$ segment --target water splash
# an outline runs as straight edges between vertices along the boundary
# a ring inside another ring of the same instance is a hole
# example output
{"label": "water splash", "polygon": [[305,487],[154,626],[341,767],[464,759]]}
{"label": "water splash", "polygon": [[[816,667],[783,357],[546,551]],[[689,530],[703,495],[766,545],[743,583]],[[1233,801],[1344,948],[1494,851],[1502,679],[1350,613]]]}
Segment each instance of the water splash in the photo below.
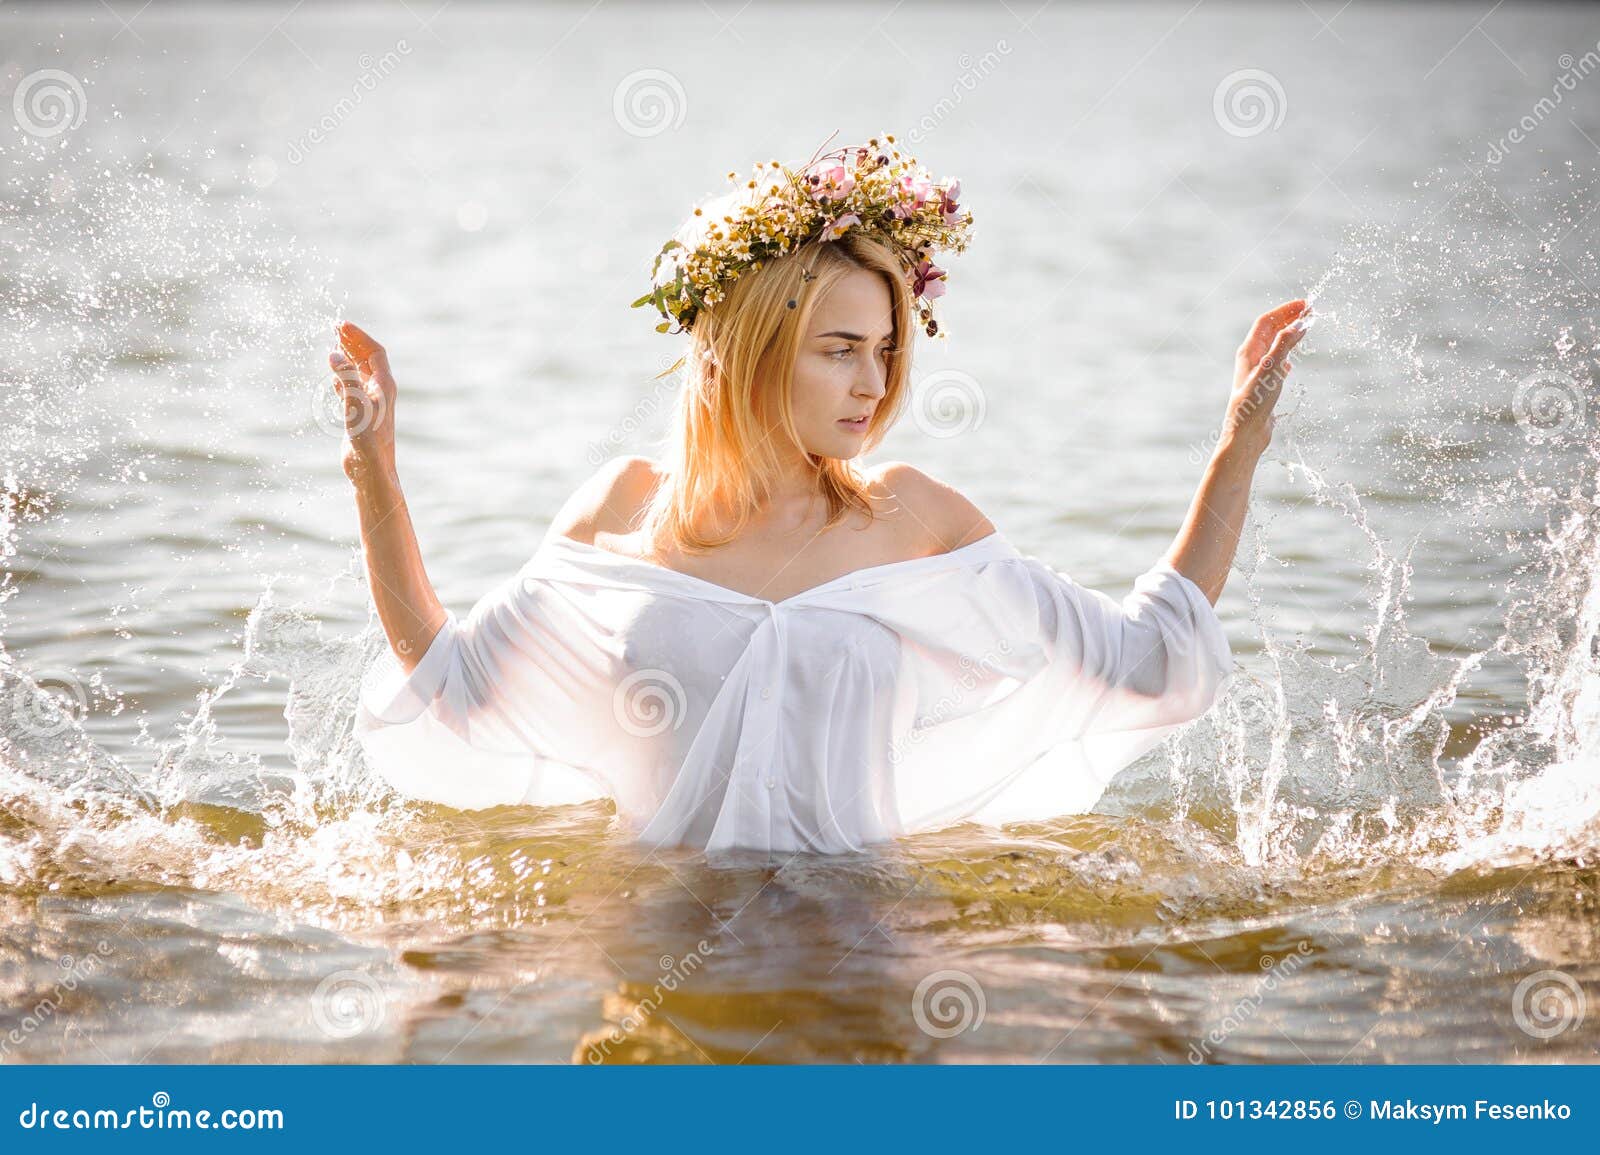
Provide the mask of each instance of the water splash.
{"label": "water splash", "polygon": [[[1593,180],[1567,168],[1536,183],[1515,203],[1483,181],[1439,182],[1443,205],[1408,223],[1365,222],[1349,230],[1337,256],[1307,293],[1318,322],[1301,346],[1279,437],[1292,490],[1265,512],[1253,510],[1237,564],[1262,641],[1261,662],[1171,752],[1171,813],[1227,833],[1245,863],[1299,873],[1363,872],[1374,861],[1404,862],[1443,872],[1529,856],[1592,855],[1600,842],[1600,774],[1595,763],[1600,679],[1596,486],[1600,432],[1593,423],[1596,297],[1585,285],[1595,254],[1560,250],[1593,200]],[[1342,644],[1330,626],[1290,636],[1299,600],[1283,577],[1305,569],[1274,551],[1274,522],[1326,510],[1329,541],[1345,540],[1365,571],[1359,629]],[[1441,544],[1456,551],[1444,563],[1466,571],[1458,587],[1486,603],[1480,621],[1455,644],[1437,650],[1411,625],[1420,548],[1439,553]],[[1389,509],[1424,508],[1428,515],[1398,552],[1363,498],[1375,495]],[[1491,562],[1509,553],[1521,560],[1503,596],[1489,598]],[[1320,364],[1340,366],[1338,394],[1324,393]],[[1363,495],[1376,477],[1396,477],[1400,488]]]}
{"label": "water splash", "polygon": [[[1506,239],[1509,205],[1491,189],[1465,186],[1419,222],[1357,225],[1308,295],[1316,315],[1279,432],[1290,497],[1254,511],[1237,567],[1263,645],[1225,701],[1154,760],[1159,778],[1132,776],[1107,802],[1122,819],[1088,818],[998,833],[931,835],[858,871],[933,871],[953,890],[1037,892],[1040,912],[1110,915],[1120,901],[1176,919],[1212,909],[1238,922],[1266,887],[1322,896],[1333,879],[1364,887],[1377,875],[1452,870],[1520,854],[1592,853],[1598,679],[1594,437],[1586,423],[1558,416],[1587,404],[1594,302],[1567,275],[1554,222],[1571,222],[1583,190],[1565,189],[1565,207],[1521,205],[1539,237],[1531,252]],[[0,736],[0,886],[19,894],[128,884],[235,890],[255,902],[344,926],[369,926],[390,917],[458,919],[469,926],[542,918],[598,875],[624,877],[639,864],[616,846],[608,805],[466,817],[401,805],[365,773],[350,731],[358,675],[383,643],[376,628],[331,632],[315,607],[278,593],[282,546],[253,515],[257,465],[226,450],[238,421],[284,422],[280,409],[236,404],[239,397],[296,400],[291,426],[305,425],[323,333],[336,311],[309,255],[273,235],[246,198],[219,197],[170,175],[124,167],[68,184],[15,182],[9,191],[20,258],[4,272],[7,298],[27,322],[0,338],[0,370],[8,381],[1,607],[25,605],[30,568],[50,556],[52,524],[70,512],[127,512],[151,474],[197,501],[153,549],[204,564],[229,555],[254,578],[253,601],[226,669],[207,672],[189,718],[120,746],[141,765],[114,756],[91,728],[128,699],[100,673],[61,672],[66,698],[7,653],[0,660],[8,709]],[[1481,635],[1437,651],[1413,620],[1421,537],[1399,548],[1375,508],[1427,508],[1444,538],[1523,554],[1518,586],[1490,604]],[[1299,611],[1285,582],[1309,568],[1277,546],[1274,526],[1315,514],[1348,539],[1360,593],[1348,636],[1284,624]],[[230,698],[248,679],[284,684],[287,737],[279,758],[238,749],[225,717]],[[133,637],[185,571],[134,589],[109,612],[115,637]],[[1528,707],[1473,705],[1476,677],[1515,666]],[[1578,400],[1564,410],[1517,403],[1532,374],[1564,374]],[[165,430],[212,421],[211,452],[177,452]],[[1403,489],[1374,495],[1362,484],[1382,464]],[[1544,508],[1552,528],[1541,542],[1522,524],[1527,508]],[[1341,394],[1318,393],[1319,363],[1340,368]],[[361,579],[351,571],[325,575],[330,586]]]}

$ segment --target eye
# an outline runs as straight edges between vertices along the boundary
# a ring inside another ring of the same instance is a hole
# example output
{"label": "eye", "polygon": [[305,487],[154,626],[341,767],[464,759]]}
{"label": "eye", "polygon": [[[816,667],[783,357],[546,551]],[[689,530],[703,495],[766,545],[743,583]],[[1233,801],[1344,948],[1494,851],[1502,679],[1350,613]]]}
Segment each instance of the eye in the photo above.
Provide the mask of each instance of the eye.
{"label": "eye", "polygon": [[880,348],[880,353],[891,356],[898,352],[898,347],[893,345],[886,344]]}
{"label": "eye", "polygon": [[848,358],[853,352],[853,347],[845,347],[841,349],[830,351],[828,355],[834,359],[841,360]]}

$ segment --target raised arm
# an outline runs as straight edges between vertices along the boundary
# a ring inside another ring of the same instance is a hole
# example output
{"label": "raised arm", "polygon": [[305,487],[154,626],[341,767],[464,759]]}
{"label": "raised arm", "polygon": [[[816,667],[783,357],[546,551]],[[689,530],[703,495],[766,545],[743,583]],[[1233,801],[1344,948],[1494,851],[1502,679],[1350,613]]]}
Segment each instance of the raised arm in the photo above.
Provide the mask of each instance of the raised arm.
{"label": "raised arm", "polygon": [[1256,466],[1269,444],[1274,423],[1273,410],[1292,364],[1285,359],[1304,334],[1308,303],[1297,298],[1259,317],[1237,352],[1234,385],[1219,439],[1183,524],[1164,560],[1196,584],[1214,606],[1223,591],[1236,550],[1248,507],[1251,486]]}
{"label": "raised arm", "polygon": [[343,401],[346,433],[342,463],[355,491],[369,587],[391,649],[405,672],[414,668],[445,621],[447,615],[425,571],[416,535],[398,479],[395,462],[394,417],[397,388],[384,349],[357,326],[345,322],[338,331],[343,352],[329,355],[335,373],[333,387]]}

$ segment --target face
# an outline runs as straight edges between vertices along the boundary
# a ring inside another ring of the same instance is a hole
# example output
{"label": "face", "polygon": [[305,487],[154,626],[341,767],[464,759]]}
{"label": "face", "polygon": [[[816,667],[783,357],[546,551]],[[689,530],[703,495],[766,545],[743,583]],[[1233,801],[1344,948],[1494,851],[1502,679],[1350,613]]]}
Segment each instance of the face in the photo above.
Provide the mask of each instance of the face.
{"label": "face", "polygon": [[803,447],[810,453],[821,457],[849,459],[859,456],[874,414],[885,396],[894,337],[892,301],[889,289],[879,274],[852,267],[815,306],[797,356],[793,376],[793,411]]}

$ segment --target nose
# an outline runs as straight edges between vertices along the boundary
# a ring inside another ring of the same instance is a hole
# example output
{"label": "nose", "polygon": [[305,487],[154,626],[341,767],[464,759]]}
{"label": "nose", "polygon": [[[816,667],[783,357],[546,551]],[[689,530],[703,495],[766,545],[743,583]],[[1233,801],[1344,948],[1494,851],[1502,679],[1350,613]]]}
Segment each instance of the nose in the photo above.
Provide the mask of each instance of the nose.
{"label": "nose", "polygon": [[886,379],[888,367],[874,358],[859,374],[852,391],[854,395],[866,398],[877,398],[883,396],[887,389]]}

